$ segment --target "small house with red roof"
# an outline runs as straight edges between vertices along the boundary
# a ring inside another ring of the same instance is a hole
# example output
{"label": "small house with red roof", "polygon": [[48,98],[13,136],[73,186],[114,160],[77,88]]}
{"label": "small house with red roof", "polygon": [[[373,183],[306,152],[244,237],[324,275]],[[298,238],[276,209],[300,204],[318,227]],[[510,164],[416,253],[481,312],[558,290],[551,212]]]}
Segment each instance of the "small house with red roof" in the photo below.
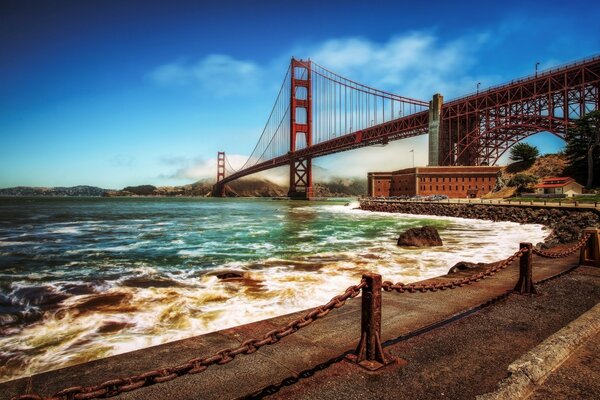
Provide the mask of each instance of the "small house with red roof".
{"label": "small house with red roof", "polygon": [[543,178],[542,182],[536,185],[535,186],[536,194],[563,194],[568,197],[572,197],[576,194],[581,194],[583,190],[583,186],[570,177],[551,177],[547,178]]}

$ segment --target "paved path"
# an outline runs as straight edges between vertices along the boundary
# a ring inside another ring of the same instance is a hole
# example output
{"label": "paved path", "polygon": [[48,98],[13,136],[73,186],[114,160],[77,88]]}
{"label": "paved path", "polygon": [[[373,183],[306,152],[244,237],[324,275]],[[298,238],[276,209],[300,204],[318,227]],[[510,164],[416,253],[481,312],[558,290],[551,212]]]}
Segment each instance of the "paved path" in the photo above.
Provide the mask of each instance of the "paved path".
{"label": "paved path", "polygon": [[[513,295],[506,299],[469,316],[434,330],[387,347],[387,353],[404,358],[409,364],[376,373],[369,373],[346,362],[341,362],[290,385],[272,390],[268,399],[334,400],[361,399],[475,399],[477,395],[494,391],[499,381],[507,377],[507,366],[600,301],[600,268],[583,267],[563,277],[538,285],[539,295],[534,297]],[[536,392],[533,399],[598,399],[600,365],[597,351],[599,339],[577,352]],[[512,396],[504,399],[518,400]]]}
{"label": "paved path", "polygon": [[578,349],[556,370],[549,376],[542,386],[532,394],[528,399],[533,400],[592,399],[600,399],[600,335],[596,335]]}
{"label": "paved path", "polygon": [[[317,365],[331,363],[356,347],[360,329],[360,299],[354,299],[341,308],[272,346],[265,346],[253,354],[239,357],[225,366],[212,366],[204,373],[180,377],[172,381],[155,385],[120,395],[118,399],[163,399],[167,398],[188,399],[230,399],[261,392],[265,387],[293,382]],[[8,399],[16,394],[36,392],[47,396],[65,387],[97,384],[103,381],[179,364],[193,357],[210,355],[223,348],[237,345],[248,338],[258,337],[304,313],[301,312],[128,353],[0,384],[0,399]],[[504,295],[514,287],[518,274],[518,260],[511,266],[492,277],[471,285],[452,290],[411,294],[383,293],[382,339],[389,341],[455,318],[478,308],[496,298]],[[563,259],[553,260],[534,257],[534,280],[539,281],[568,270],[578,264],[578,254]],[[473,274],[469,271],[432,279],[441,282]]]}

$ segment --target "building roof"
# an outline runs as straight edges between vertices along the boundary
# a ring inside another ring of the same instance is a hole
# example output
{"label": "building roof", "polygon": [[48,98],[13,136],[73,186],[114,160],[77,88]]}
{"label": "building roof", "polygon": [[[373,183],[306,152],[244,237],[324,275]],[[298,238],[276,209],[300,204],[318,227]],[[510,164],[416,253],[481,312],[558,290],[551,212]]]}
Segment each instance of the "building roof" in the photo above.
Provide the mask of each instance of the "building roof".
{"label": "building roof", "polygon": [[573,183],[579,186],[583,186],[575,182],[574,178],[568,177],[551,177],[547,178],[543,178],[542,183],[535,185],[535,188],[552,188],[563,187],[569,184]]}
{"label": "building roof", "polygon": [[400,174],[441,174],[439,175],[448,174],[497,174],[502,168],[498,166],[427,166],[415,167],[398,170],[391,172],[395,175]]}

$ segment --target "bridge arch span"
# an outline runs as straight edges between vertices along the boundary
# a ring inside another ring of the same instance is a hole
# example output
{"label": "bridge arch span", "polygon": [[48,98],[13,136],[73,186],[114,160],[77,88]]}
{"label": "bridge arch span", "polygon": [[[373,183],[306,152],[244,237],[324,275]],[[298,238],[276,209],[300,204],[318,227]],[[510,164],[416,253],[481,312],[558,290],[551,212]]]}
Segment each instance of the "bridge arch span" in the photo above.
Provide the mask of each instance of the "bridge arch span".
{"label": "bridge arch span", "polygon": [[482,164],[487,162],[490,165],[495,165],[505,153],[516,144],[532,136],[546,132],[559,138],[565,141],[565,131],[562,129],[550,129],[547,127],[542,127],[537,125],[523,124],[519,124],[506,127],[493,128],[485,132],[484,137],[480,143],[482,151],[479,157]]}

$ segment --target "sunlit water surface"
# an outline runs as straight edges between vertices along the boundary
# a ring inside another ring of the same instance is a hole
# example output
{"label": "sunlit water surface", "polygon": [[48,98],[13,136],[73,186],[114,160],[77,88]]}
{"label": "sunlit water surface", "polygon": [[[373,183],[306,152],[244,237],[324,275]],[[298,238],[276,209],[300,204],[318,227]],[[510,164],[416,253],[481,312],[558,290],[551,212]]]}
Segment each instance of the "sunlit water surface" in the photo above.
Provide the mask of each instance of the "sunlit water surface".
{"label": "sunlit water surface", "polygon": [[[299,202],[247,199],[0,199],[0,381],[6,380],[192,336],[320,305],[359,280],[364,271],[380,273],[388,280],[410,282],[444,274],[457,261],[490,262],[505,258],[515,252],[520,241],[540,242],[549,234],[542,226],[436,217],[366,212],[355,209],[358,203],[330,202]],[[444,243],[442,247],[418,249],[398,248],[395,242],[399,233],[409,228],[433,224],[439,231]],[[223,280],[216,276],[226,270],[242,274],[243,278]]]}

